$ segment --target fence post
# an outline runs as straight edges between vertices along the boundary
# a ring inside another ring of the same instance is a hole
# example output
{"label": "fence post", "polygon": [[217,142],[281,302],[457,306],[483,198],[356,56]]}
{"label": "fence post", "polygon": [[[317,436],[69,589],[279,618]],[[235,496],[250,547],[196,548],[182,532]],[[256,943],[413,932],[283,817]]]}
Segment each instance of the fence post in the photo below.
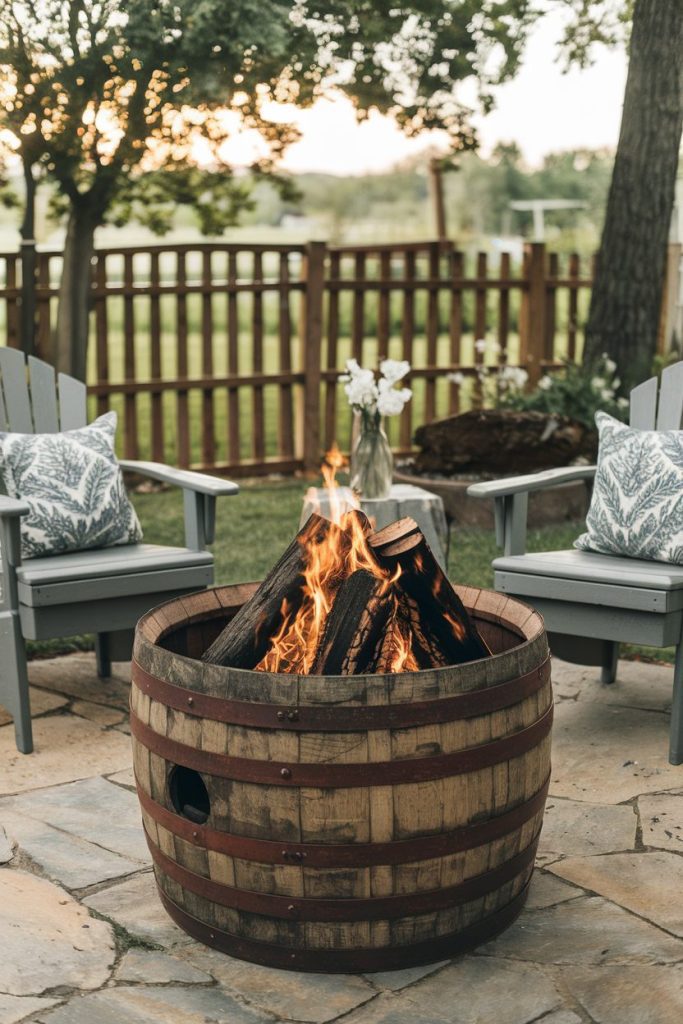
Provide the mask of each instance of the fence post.
{"label": "fence post", "polygon": [[37,274],[36,307],[37,317],[36,354],[43,360],[54,364],[56,355],[52,341],[51,305],[50,253],[40,252],[37,255],[38,267]]}
{"label": "fence post", "polygon": [[532,242],[525,245],[524,257],[525,273],[527,285],[523,305],[523,314],[520,319],[520,364],[529,372],[529,383],[533,386],[537,383],[541,375],[541,361],[544,357],[546,345],[547,303],[546,250],[544,242]]}
{"label": "fence post", "polygon": [[320,461],[320,401],[323,319],[323,301],[325,277],[326,242],[312,241],[307,244],[302,267],[302,279],[304,283],[301,330],[304,382],[303,416],[301,421],[302,437],[301,445],[304,472],[312,472],[318,469]]}

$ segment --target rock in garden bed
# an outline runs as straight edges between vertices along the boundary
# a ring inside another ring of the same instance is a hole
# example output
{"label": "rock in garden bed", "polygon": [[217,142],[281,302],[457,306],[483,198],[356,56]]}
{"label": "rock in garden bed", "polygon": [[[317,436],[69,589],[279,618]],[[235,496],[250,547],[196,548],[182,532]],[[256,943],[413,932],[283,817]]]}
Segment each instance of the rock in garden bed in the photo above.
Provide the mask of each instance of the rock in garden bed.
{"label": "rock in garden bed", "polygon": [[[538,412],[507,410],[473,410],[424,425],[416,431],[415,441],[421,450],[415,457],[398,465],[394,477],[396,482],[415,484],[441,496],[447,517],[460,526],[493,528],[493,503],[468,498],[467,487],[474,482],[569,465],[577,461],[593,462],[597,452],[597,434],[581,423],[568,417]],[[529,499],[529,525],[533,527],[583,518],[588,509],[589,491],[582,480],[532,493]]]}
{"label": "rock in garden bed", "polygon": [[415,433],[415,442],[421,450],[413,462],[416,474],[449,476],[458,474],[497,475],[520,474],[569,465],[578,459],[594,460],[597,449],[597,434],[579,422],[563,416],[539,412],[507,410],[473,410],[421,426]]}

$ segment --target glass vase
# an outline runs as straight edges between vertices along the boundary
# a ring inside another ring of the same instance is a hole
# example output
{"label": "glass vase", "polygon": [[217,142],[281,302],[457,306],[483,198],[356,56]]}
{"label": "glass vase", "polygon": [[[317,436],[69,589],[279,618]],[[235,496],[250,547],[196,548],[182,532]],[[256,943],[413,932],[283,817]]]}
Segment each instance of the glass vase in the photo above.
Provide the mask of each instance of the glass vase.
{"label": "glass vase", "polygon": [[361,412],[358,437],[353,446],[351,488],[363,498],[378,499],[389,497],[393,475],[393,457],[380,415],[376,413]]}

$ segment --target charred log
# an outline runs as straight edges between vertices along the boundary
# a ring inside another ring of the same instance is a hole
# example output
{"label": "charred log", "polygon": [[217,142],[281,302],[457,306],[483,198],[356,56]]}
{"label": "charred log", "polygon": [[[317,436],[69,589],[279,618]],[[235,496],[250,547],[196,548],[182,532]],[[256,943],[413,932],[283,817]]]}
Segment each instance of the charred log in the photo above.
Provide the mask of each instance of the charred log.
{"label": "charred log", "polygon": [[238,612],[204,654],[202,660],[208,663],[238,668],[253,669],[260,662],[282,622],[284,607],[290,613],[295,612],[302,602],[307,546],[320,543],[332,531],[340,531],[338,527],[322,516],[315,514],[310,517],[249,601]]}
{"label": "charred log", "polygon": [[313,674],[349,675],[376,671],[376,657],[380,642],[395,606],[388,581],[377,578],[370,571],[361,569],[356,571],[341,584],[328,617],[315,662],[311,670]]}
{"label": "charred log", "polygon": [[[490,653],[460,599],[432,553],[426,540],[414,521],[407,518],[371,536],[368,540],[380,563],[391,571],[400,565],[402,572],[395,586],[406,595],[417,650],[421,649],[437,664],[457,664],[484,657]],[[446,662],[438,662],[437,657],[444,657]]]}

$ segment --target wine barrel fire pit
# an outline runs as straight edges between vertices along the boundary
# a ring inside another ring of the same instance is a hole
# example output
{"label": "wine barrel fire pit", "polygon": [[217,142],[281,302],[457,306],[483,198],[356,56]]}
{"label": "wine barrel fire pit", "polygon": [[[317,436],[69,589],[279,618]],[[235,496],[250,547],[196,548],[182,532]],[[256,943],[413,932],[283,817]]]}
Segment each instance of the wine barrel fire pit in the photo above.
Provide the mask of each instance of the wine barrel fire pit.
{"label": "wine barrel fire pit", "polygon": [[201,662],[201,657],[258,587],[254,584],[223,587],[166,603],[140,620],[135,641],[131,711],[135,771],[143,818],[162,902],[173,919],[190,935],[230,955],[280,968],[330,972],[376,971],[432,962],[468,949],[496,935],[519,915],[527,895],[549,782],[552,702],[548,645],[540,616],[517,600],[474,588],[455,588],[491,655],[462,664],[392,674],[308,675],[255,671]]}

